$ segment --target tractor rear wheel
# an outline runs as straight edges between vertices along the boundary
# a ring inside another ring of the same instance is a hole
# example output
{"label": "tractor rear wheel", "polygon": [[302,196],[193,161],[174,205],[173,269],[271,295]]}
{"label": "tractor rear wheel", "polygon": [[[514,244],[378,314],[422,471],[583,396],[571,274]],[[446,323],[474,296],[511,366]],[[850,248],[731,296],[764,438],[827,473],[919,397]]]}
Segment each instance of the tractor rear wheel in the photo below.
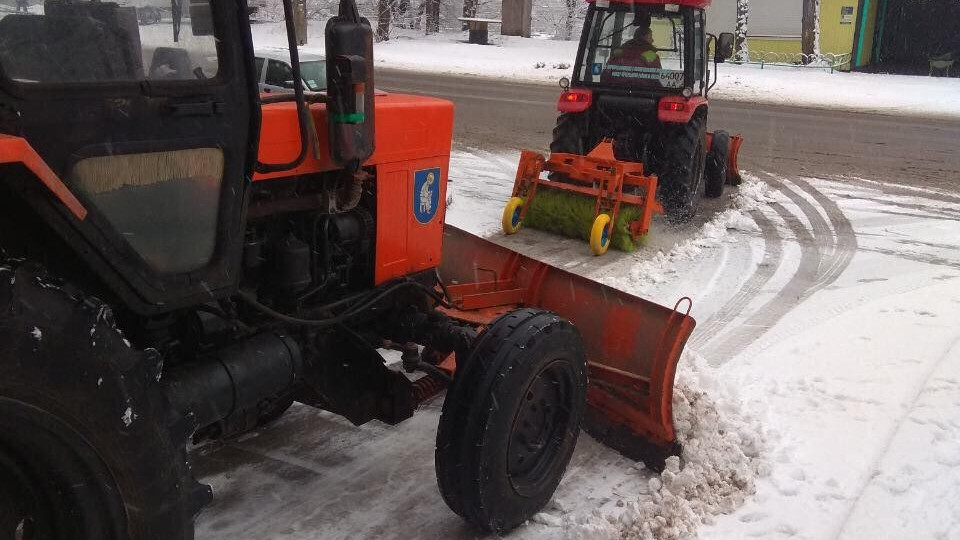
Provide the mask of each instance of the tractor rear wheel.
{"label": "tractor rear wheel", "polygon": [[[550,153],[563,153],[579,155],[585,155],[593,148],[585,148],[584,139],[586,135],[583,124],[584,120],[584,114],[568,113],[560,113],[552,133],[552,140],[550,146]],[[549,180],[567,183],[579,183],[569,179],[568,175],[554,172],[548,175]]]}
{"label": "tractor rear wheel", "polygon": [[448,506],[479,530],[501,533],[513,529],[538,512],[551,498],[564,473],[576,443],[585,409],[587,382],[585,352],[580,335],[571,323],[547,311],[525,308],[508,313],[495,320],[477,339],[468,358],[461,364],[445,399],[437,437],[436,468],[440,491]]}
{"label": "tractor rear wheel", "polygon": [[110,307],[65,282],[52,277],[36,264],[0,260],[0,538],[27,538],[61,540],[92,538],[107,540],[193,539],[193,516],[210,498],[210,489],[195,482],[189,470],[185,445],[190,428],[171,414],[157,379],[160,371],[154,356],[131,348],[113,324]]}
{"label": "tractor rear wheel", "polygon": [[568,113],[561,113],[558,118],[552,133],[552,140],[550,146],[550,153],[567,153],[571,154],[584,155],[592,149],[584,147],[584,139],[585,135],[583,125],[582,114]]}
{"label": "tractor rear wheel", "polygon": [[658,190],[661,202],[668,216],[677,221],[688,221],[695,215],[700,197],[703,192],[703,182],[706,154],[706,131],[707,107],[701,106],[687,123],[668,129],[663,142],[663,153],[658,172],[659,176]]}

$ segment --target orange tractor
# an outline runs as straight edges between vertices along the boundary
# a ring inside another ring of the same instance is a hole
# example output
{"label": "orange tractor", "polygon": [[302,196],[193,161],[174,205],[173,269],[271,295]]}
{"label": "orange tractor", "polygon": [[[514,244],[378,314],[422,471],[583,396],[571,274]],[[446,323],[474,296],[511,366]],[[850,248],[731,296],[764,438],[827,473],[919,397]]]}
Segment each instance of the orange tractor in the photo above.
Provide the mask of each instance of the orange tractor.
{"label": "orange tractor", "polygon": [[[41,14],[0,18],[0,538],[182,540],[193,537],[193,518],[213,496],[191,473],[187,440],[229,439],[276,419],[295,401],[337,413],[357,425],[373,420],[396,424],[411,416],[422,402],[447,389],[434,455],[440,491],[452,510],[481,530],[506,531],[524,522],[551,498],[573,451],[582,424],[618,449],[657,466],[676,448],[671,409],[674,371],[694,322],[689,316],[548,266],[443,223],[454,106],[440,99],[375,93],[371,30],[352,0],[345,0],[326,28],[327,93],[306,94],[298,63],[291,0],[284,0],[294,93],[260,97],[245,1],[197,0],[172,3],[174,23],[139,28],[135,9],[108,2],[47,0]],[[385,363],[383,349],[402,351],[396,366]]]}

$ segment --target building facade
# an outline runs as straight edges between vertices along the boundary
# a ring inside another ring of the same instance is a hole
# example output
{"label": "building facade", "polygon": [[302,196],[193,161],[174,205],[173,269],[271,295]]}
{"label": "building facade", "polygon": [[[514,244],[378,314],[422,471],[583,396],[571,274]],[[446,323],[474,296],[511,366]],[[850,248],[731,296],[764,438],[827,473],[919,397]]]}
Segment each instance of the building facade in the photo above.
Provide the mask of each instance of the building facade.
{"label": "building facade", "polygon": [[[849,69],[926,75],[931,72],[931,60],[956,58],[960,62],[960,2],[944,0],[821,0],[819,42],[821,54],[850,60],[843,69]],[[800,58],[803,0],[750,0],[749,7],[747,47],[753,61],[765,58]],[[736,0],[714,0],[708,19],[708,28],[713,34],[736,29]]]}

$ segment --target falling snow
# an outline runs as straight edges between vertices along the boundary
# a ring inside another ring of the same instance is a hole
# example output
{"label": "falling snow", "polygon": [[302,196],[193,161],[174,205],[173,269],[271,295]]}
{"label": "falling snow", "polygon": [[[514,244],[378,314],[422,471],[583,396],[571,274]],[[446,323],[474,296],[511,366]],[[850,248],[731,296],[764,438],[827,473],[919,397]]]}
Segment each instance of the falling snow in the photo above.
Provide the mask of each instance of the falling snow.
{"label": "falling snow", "polygon": [[136,420],[137,416],[133,410],[129,405],[125,410],[121,418],[123,422],[126,427],[130,427],[135,419]]}

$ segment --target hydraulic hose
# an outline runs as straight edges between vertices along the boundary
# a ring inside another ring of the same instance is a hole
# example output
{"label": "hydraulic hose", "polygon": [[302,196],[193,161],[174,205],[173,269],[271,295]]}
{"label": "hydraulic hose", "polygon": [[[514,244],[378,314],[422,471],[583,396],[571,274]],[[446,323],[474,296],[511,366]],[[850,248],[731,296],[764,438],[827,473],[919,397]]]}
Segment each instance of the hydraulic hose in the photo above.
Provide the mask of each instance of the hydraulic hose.
{"label": "hydraulic hose", "polygon": [[[369,298],[370,292],[359,298],[363,300],[359,305],[350,307],[341,314],[322,319],[307,319],[296,317],[279,312],[259,302],[251,293],[241,291],[236,294],[239,299],[267,316],[289,324],[313,327],[326,327],[338,325],[359,315],[393,293],[407,287],[415,287],[421,289],[441,305],[453,307],[450,303],[446,301],[440,293],[415,281],[405,280],[386,288],[371,298]],[[334,306],[344,304],[346,299],[330,304],[320,309],[329,309]]]}

